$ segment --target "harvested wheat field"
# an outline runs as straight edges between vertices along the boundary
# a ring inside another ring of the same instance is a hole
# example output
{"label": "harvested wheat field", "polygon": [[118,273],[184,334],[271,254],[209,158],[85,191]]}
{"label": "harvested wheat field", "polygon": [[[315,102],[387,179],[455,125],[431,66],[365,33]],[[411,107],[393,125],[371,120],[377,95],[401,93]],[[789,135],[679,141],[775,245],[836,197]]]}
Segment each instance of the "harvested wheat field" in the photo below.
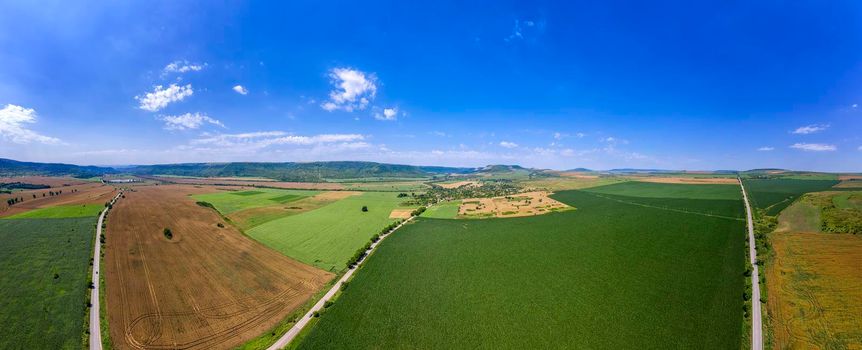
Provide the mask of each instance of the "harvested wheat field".
{"label": "harvested wheat field", "polygon": [[[0,217],[10,216],[35,209],[44,208],[60,205],[87,204],[97,204],[107,202],[113,195],[116,191],[115,187],[99,183],[85,183],[83,184],[44,189],[27,190],[15,192],[11,194],[4,194],[0,195]],[[13,197],[22,198],[22,201],[11,206],[7,204],[6,200]],[[50,196],[50,191],[56,194]]]}
{"label": "harvested wheat field", "polygon": [[679,184],[738,184],[739,182],[736,178],[726,177],[670,177],[648,176],[640,176],[638,177],[631,177],[632,180],[644,182]]}
{"label": "harvested wheat field", "polygon": [[344,189],[344,186],[338,183],[322,183],[300,182],[286,182],[270,180],[266,181],[255,181],[221,178],[196,178],[174,177],[146,176],[140,176],[144,178],[168,183],[183,184],[216,185],[263,187],[289,189],[304,189],[327,190],[337,190]]}
{"label": "harvested wheat field", "polygon": [[507,196],[488,198],[482,198],[464,199],[459,207],[458,214],[460,217],[471,218],[494,217],[513,217],[537,215],[558,211],[569,210],[573,208],[565,204],[550,198],[548,192],[542,191],[535,191]]}
{"label": "harvested wheat field", "polygon": [[443,188],[450,189],[458,188],[464,186],[478,186],[479,184],[478,182],[474,181],[457,181],[459,182],[445,183],[440,183],[436,184]]}
{"label": "harvested wheat field", "polygon": [[210,189],[178,185],[138,187],[127,192],[110,213],[107,225],[104,267],[106,274],[108,316],[111,336],[115,349],[228,349],[236,346],[267,331],[306,301],[334,275],[290,259],[246,237],[230,225],[224,223],[215,211],[197,205],[189,194],[206,192]]}
{"label": "harvested wheat field", "polygon": [[405,219],[410,218],[412,213],[415,209],[393,209],[390,214],[388,218],[395,219]]}
{"label": "harvested wheat field", "polygon": [[767,270],[767,283],[769,294],[767,305],[774,330],[774,348],[862,349],[862,303],[862,251],[862,238],[857,235],[820,233],[774,233],[771,238],[775,253],[775,257]]}

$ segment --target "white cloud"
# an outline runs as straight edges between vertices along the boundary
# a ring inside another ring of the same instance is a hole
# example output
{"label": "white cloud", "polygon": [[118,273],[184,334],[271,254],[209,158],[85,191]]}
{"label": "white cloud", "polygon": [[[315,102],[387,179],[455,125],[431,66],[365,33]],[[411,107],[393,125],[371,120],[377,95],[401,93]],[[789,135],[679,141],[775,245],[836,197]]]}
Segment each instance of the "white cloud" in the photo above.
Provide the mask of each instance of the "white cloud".
{"label": "white cloud", "polygon": [[149,92],[142,96],[137,96],[134,98],[140,102],[139,108],[149,111],[154,112],[158,111],[164,108],[169,104],[173,102],[181,101],[187,97],[193,95],[192,85],[188,84],[184,86],[179,86],[175,84],[171,84],[166,90],[162,85],[155,86],[153,92]]}
{"label": "white cloud", "polygon": [[365,136],[358,134],[322,134],[310,136],[293,135],[280,131],[267,131],[263,132],[257,132],[237,134],[226,134],[208,135],[202,138],[192,140],[190,144],[199,145],[213,145],[225,147],[246,147],[254,149],[263,148],[275,145],[290,145],[303,146],[338,143],[350,143],[364,140]]}
{"label": "white cloud", "polygon": [[837,146],[827,144],[809,143],[796,143],[790,146],[791,148],[798,149],[806,151],[814,151],[818,152],[825,151],[833,151],[837,150]]}
{"label": "white cloud", "polygon": [[240,85],[237,85],[232,88],[233,90],[234,91],[242,95],[246,95],[248,94],[248,90],[244,87]]}
{"label": "white cloud", "polygon": [[223,128],[225,127],[223,123],[204,114],[200,113],[184,113],[186,114],[175,116],[164,116],[159,118],[165,122],[165,129],[170,130],[177,130],[198,129],[204,122],[219,126]]}
{"label": "white cloud", "polygon": [[320,107],[327,111],[344,110],[349,112],[366,109],[371,100],[375,98],[377,89],[375,76],[358,70],[347,68],[335,68],[330,71],[329,76],[334,89],[329,93],[329,101],[323,103]]}
{"label": "white cloud", "polygon": [[851,105],[851,108],[855,109],[858,108],[858,104],[856,103],[855,103]]}
{"label": "white cloud", "polygon": [[756,150],[760,151],[773,151],[774,149],[774,147],[770,147],[766,146],[765,147],[761,147]]}
{"label": "white cloud", "polygon": [[499,146],[511,149],[519,147],[517,146],[519,145],[513,142],[505,141],[501,141],[499,144]]}
{"label": "white cloud", "polygon": [[579,132],[574,135],[578,138],[582,138],[587,135],[584,133]]}
{"label": "white cloud", "polygon": [[206,63],[202,64],[198,64],[190,63],[185,60],[179,60],[170,63],[163,68],[162,73],[163,77],[171,73],[185,73],[193,71],[201,71],[206,65]]}
{"label": "white cloud", "polygon": [[398,110],[397,106],[392,108],[387,108],[383,109],[382,113],[380,112],[375,112],[374,114],[374,118],[378,120],[393,121],[397,119]]}
{"label": "white cloud", "polygon": [[25,124],[31,124],[35,123],[37,119],[37,115],[34,109],[26,108],[16,105],[8,104],[2,109],[0,109],[0,136],[5,139],[18,144],[27,144],[31,142],[37,142],[45,144],[58,144],[62,142],[57,138],[42,135],[28,129]]}
{"label": "white cloud", "polygon": [[798,128],[791,133],[796,134],[810,134],[820,132],[825,130],[830,126],[828,125],[820,125],[812,124],[814,125],[803,126]]}

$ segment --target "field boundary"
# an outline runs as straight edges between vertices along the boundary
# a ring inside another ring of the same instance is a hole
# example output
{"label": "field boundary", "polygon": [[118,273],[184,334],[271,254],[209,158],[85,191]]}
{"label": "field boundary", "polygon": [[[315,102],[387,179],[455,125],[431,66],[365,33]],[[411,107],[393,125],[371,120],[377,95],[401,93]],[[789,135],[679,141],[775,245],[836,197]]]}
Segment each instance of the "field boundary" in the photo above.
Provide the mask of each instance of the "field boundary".
{"label": "field boundary", "polygon": [[753,268],[751,276],[752,290],[752,319],[751,350],[763,350],[763,344],[761,310],[759,275],[759,271],[757,263],[757,259],[756,244],[754,234],[753,219],[747,193],[741,179],[739,181],[742,192],[746,210],[746,219],[748,232],[749,250],[749,261]]}
{"label": "field boundary", "polygon": [[[90,331],[89,344],[89,350],[102,350],[102,344],[100,308],[100,288],[97,284],[91,291],[90,305],[91,304],[89,319],[89,329]],[[113,205],[118,199],[122,195],[122,191],[120,191],[110,202],[101,213],[98,220],[96,228],[96,238],[94,244],[93,266],[91,279],[92,283],[100,283],[100,274],[101,244],[102,226],[106,215]]]}
{"label": "field boundary", "polygon": [[347,272],[333,285],[329,291],[302,316],[286,333],[266,350],[278,350],[287,347],[300,333],[320,310],[324,308],[326,302],[330,300],[352,276],[362,265],[375,250],[378,245],[400,228],[415,218],[417,216],[411,216],[395,227],[385,235],[381,235],[379,240],[371,244],[366,253],[366,255],[359,260],[354,268],[349,268]]}
{"label": "field boundary", "polygon": [[597,193],[586,191],[582,191],[594,196],[609,200],[614,201],[621,203],[656,209],[664,210],[688,214],[698,215],[739,221],[743,221],[742,218],[719,215],[698,212],[672,208],[663,207],[629,201],[608,197]]}

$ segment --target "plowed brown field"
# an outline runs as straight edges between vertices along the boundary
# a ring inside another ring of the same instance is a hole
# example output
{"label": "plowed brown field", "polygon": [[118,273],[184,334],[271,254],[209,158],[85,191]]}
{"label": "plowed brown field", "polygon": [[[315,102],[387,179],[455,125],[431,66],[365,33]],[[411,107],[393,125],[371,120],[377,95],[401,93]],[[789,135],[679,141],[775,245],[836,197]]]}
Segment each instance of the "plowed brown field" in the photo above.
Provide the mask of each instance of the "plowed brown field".
{"label": "plowed brown field", "polygon": [[[138,188],[116,204],[110,214],[107,226],[105,263],[107,290],[107,306],[111,337],[115,347],[121,349],[225,349],[234,347],[267,331],[303,303],[332,278],[331,274],[288,258],[246,237],[230,225],[223,222],[215,211],[199,206],[187,195],[208,190],[191,186],[165,185]],[[173,235],[169,240],[163,233],[164,228],[170,228]]]}
{"label": "plowed brown field", "polygon": [[[9,194],[4,194],[0,195],[0,217],[9,216],[39,208],[44,208],[59,205],[84,204],[94,204],[107,202],[113,195],[116,191],[115,187],[99,183],[85,183],[80,185],[64,186],[48,189],[41,189],[20,191]],[[12,205],[11,207],[7,205],[6,200],[12,197],[24,198],[22,202]],[[62,194],[51,196],[46,195],[50,191],[56,192],[62,190]],[[46,196],[41,196],[44,192]]]}
{"label": "plowed brown field", "polygon": [[33,184],[39,184],[53,187],[57,187],[81,184],[87,183],[87,181],[71,177],[60,177],[38,176],[22,176],[18,177],[0,177],[0,183],[19,182]]}

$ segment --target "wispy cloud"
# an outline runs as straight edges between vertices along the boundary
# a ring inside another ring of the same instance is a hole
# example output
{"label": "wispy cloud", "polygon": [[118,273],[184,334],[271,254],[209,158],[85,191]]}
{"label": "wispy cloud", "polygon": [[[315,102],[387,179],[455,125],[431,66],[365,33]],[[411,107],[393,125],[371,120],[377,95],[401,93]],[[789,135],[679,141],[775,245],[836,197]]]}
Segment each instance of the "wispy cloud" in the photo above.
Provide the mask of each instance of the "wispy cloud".
{"label": "wispy cloud", "polygon": [[829,126],[829,125],[822,124],[824,125],[813,124],[811,125],[803,126],[796,129],[791,133],[796,134],[800,134],[804,135],[807,134],[811,134],[819,132],[826,130]]}
{"label": "wispy cloud", "polygon": [[216,145],[224,147],[244,146],[254,148],[262,148],[275,145],[311,145],[333,143],[353,142],[365,140],[365,136],[358,134],[322,134],[310,136],[295,135],[286,133],[282,131],[266,131],[262,132],[258,132],[235,134],[227,134],[207,135],[201,138],[192,140],[190,144],[199,145]]}
{"label": "wispy cloud", "polygon": [[225,128],[223,123],[204,114],[200,113],[184,113],[186,114],[175,116],[164,116],[159,118],[165,122],[165,129],[170,130],[178,130],[197,129],[205,123],[207,123]]}
{"label": "wispy cloud", "polygon": [[329,95],[329,100],[320,105],[326,111],[342,110],[349,112],[365,109],[375,97],[377,89],[375,74],[369,74],[355,69],[345,68],[334,68],[329,72],[329,76],[333,89]]}
{"label": "wispy cloud", "polygon": [[5,139],[17,144],[27,144],[32,142],[36,142],[46,144],[61,144],[60,139],[39,134],[27,128],[25,124],[31,124],[36,123],[37,117],[36,111],[30,108],[26,108],[16,105],[8,104],[2,109],[0,109],[0,136]]}
{"label": "wispy cloud", "polygon": [[191,63],[186,60],[178,60],[173,62],[172,62],[165,66],[162,71],[162,77],[166,76],[172,73],[184,73],[203,70],[207,63],[199,64],[195,63]]}
{"label": "wispy cloud", "polygon": [[796,143],[790,146],[792,148],[801,150],[806,151],[813,151],[817,152],[828,151],[834,151],[838,148],[834,145],[814,143]]}
{"label": "wispy cloud", "polygon": [[765,146],[757,149],[759,151],[772,151],[776,148],[773,147]]}
{"label": "wispy cloud", "polygon": [[187,97],[192,96],[194,92],[190,83],[184,86],[179,86],[175,84],[171,84],[167,89],[160,85],[155,86],[153,92],[149,92],[141,96],[136,96],[135,99],[139,101],[139,108],[145,110],[152,112],[158,111],[164,108],[169,104],[174,102],[181,101]]}
{"label": "wispy cloud", "polygon": [[249,92],[246,88],[241,85],[237,85],[233,87],[232,90],[242,95],[247,95]]}
{"label": "wispy cloud", "polygon": [[501,141],[499,144],[499,146],[506,148],[512,149],[518,147],[518,144],[513,142],[505,141]]}

